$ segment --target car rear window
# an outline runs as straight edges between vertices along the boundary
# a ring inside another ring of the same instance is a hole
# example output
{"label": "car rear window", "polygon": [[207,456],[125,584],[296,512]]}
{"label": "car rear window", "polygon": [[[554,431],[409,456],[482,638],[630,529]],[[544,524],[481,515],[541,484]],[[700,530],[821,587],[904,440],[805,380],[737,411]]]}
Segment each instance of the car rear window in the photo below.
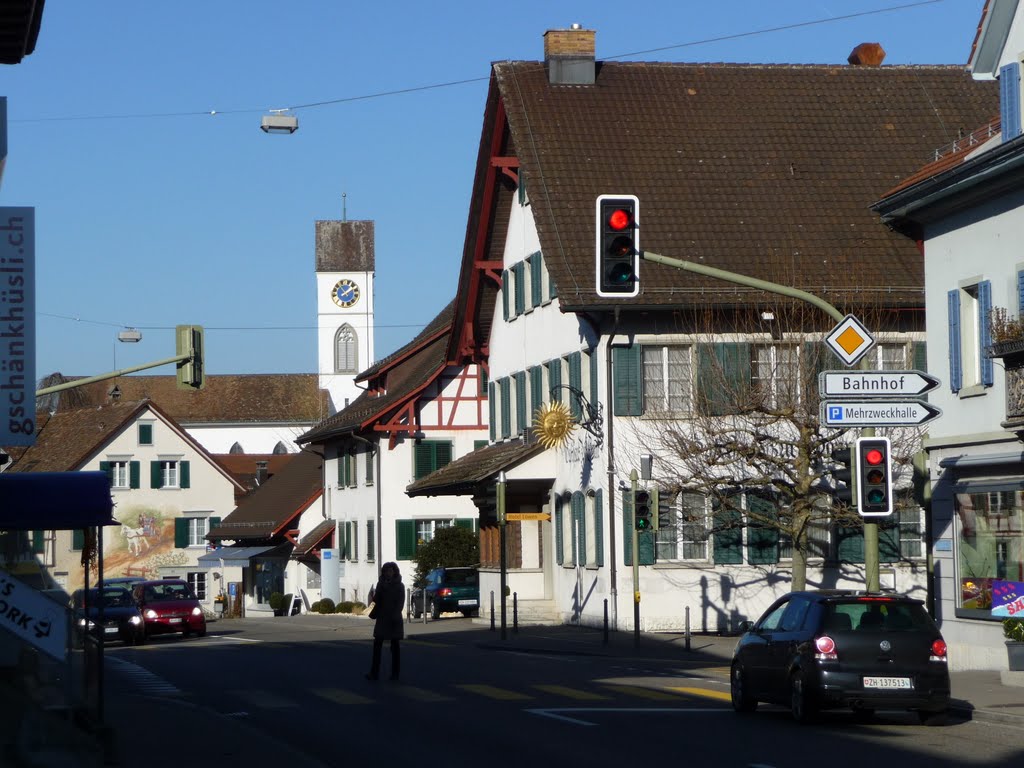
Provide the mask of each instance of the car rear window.
{"label": "car rear window", "polygon": [[478,572],[474,570],[448,570],[445,575],[445,581],[450,584],[455,585],[476,585],[478,582]]}
{"label": "car rear window", "polygon": [[932,627],[932,621],[921,604],[901,601],[872,599],[853,599],[848,601],[835,601],[827,604],[824,626],[826,631],[854,630],[859,631],[879,630],[892,631],[918,631]]}

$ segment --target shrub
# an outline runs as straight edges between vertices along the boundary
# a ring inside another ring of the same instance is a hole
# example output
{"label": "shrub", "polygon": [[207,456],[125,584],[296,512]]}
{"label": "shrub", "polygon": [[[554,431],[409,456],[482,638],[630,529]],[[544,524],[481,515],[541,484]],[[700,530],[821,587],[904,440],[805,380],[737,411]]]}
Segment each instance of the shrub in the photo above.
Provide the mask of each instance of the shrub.
{"label": "shrub", "polygon": [[318,601],[313,602],[310,606],[310,610],[309,608],[310,613],[319,613],[320,606],[322,601]]}
{"label": "shrub", "polygon": [[322,598],[318,603],[318,612],[322,614],[330,614],[335,612],[335,602],[330,598]]}
{"label": "shrub", "polygon": [[269,605],[276,613],[282,610],[284,606],[284,595],[279,592],[273,592],[269,597],[268,602]]}
{"label": "shrub", "polygon": [[1019,642],[1024,642],[1024,619],[1016,618],[1007,618],[1002,621],[1004,636],[1009,640]]}
{"label": "shrub", "polygon": [[337,613],[352,613],[354,608],[354,601],[342,601],[337,604],[335,611]]}

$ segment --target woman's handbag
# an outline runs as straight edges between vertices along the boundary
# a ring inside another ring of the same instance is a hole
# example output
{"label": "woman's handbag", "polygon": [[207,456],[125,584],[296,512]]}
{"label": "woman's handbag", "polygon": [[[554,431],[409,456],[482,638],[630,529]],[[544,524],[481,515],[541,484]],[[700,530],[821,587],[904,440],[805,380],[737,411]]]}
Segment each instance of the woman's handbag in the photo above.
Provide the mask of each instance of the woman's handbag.
{"label": "woman's handbag", "polygon": [[375,602],[371,602],[365,610],[363,615],[367,616],[372,619],[376,619],[376,606]]}

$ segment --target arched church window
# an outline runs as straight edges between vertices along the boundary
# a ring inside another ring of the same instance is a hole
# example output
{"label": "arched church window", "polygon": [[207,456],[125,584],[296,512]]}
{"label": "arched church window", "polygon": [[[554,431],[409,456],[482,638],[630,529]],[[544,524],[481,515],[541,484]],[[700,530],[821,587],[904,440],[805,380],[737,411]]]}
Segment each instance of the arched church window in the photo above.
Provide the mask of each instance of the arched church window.
{"label": "arched church window", "polygon": [[349,324],[344,324],[338,330],[335,337],[335,373],[358,373],[357,342],[357,337],[353,328]]}

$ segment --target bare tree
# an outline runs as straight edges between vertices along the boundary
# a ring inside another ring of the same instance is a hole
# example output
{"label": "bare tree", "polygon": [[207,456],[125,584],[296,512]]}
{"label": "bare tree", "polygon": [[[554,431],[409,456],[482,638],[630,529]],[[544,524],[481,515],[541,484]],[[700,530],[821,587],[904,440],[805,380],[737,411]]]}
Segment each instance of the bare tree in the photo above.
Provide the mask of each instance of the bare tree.
{"label": "bare tree", "polygon": [[[679,372],[689,366],[690,378],[665,376],[660,385],[657,368],[658,358],[644,359],[644,418],[634,421],[634,450],[656,454],[656,482],[674,496],[686,491],[710,498],[714,514],[711,535],[747,529],[748,552],[752,542],[777,547],[781,538],[792,550],[792,589],[806,589],[808,558],[819,554],[830,529],[862,529],[864,523],[855,510],[834,500],[833,450],[848,446],[855,436],[844,430],[821,425],[818,373],[844,366],[822,342],[827,330],[820,313],[803,305],[782,303],[728,312],[707,310],[694,319],[685,331],[690,342],[676,362]],[[912,456],[920,447],[919,429],[886,430],[893,443],[893,454],[904,468],[902,475],[909,480]],[[904,358],[898,356],[900,345],[893,343],[887,366],[913,368],[909,344],[903,343]],[[870,327],[881,329],[886,314],[864,310],[860,317]]]}

